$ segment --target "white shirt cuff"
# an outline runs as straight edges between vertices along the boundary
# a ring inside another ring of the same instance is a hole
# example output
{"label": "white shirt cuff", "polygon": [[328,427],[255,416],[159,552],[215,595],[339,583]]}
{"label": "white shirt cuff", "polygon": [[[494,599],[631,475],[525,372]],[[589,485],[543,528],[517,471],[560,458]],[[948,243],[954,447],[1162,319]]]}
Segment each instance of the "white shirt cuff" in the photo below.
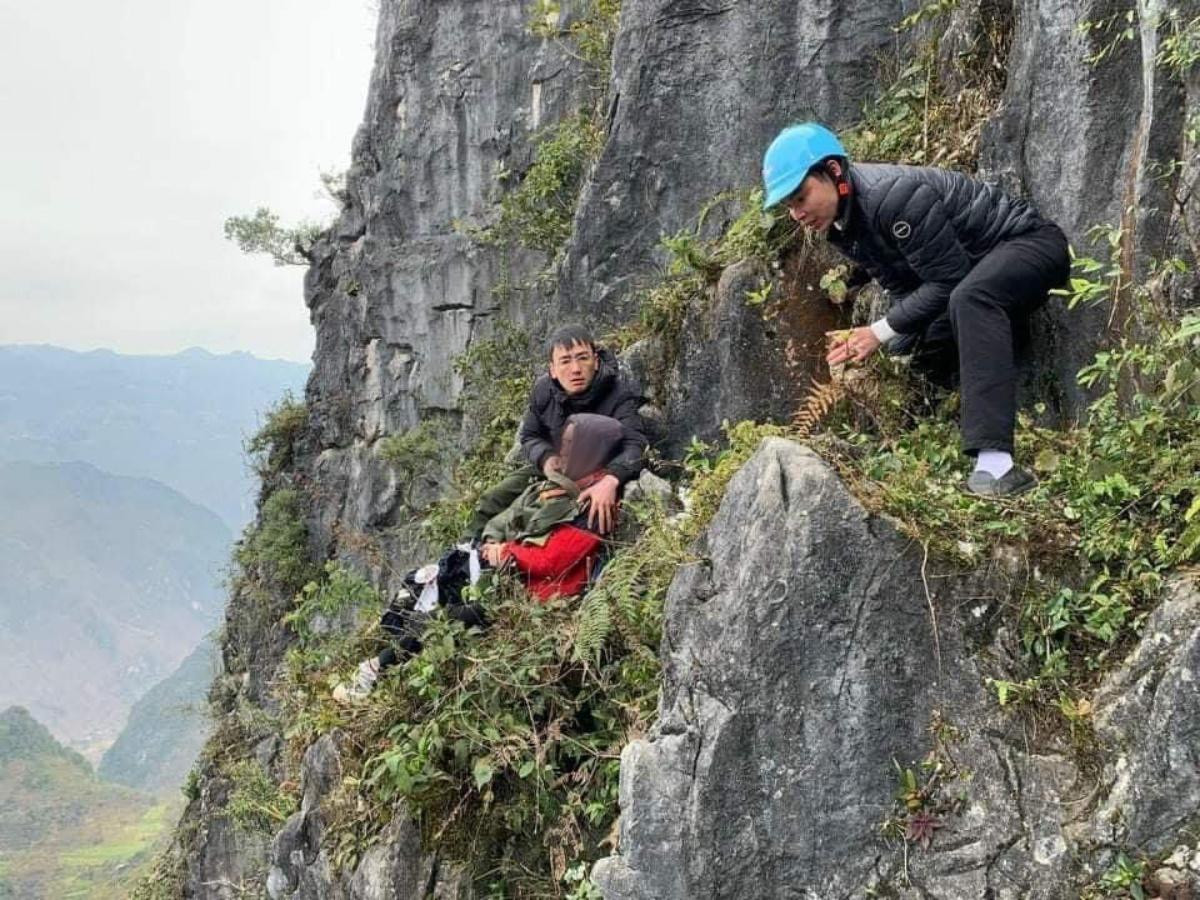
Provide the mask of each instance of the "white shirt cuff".
{"label": "white shirt cuff", "polygon": [[872,332],[881,343],[885,344],[895,337],[897,333],[890,325],[885,316],[870,325]]}

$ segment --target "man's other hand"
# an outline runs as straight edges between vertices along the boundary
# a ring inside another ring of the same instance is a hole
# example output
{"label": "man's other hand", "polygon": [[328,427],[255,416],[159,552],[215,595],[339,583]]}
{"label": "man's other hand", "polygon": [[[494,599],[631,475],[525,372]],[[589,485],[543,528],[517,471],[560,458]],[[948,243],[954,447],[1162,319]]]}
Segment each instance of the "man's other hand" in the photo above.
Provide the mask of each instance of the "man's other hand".
{"label": "man's other hand", "polygon": [[548,477],[552,471],[562,473],[562,459],[557,455],[551,455],[544,460],[542,468],[543,474]]}
{"label": "man's other hand", "polygon": [[617,500],[620,483],[616,476],[609,474],[579,494],[578,501],[581,509],[586,507],[588,511],[588,527],[597,529],[602,535],[608,533],[616,523],[617,511]]}

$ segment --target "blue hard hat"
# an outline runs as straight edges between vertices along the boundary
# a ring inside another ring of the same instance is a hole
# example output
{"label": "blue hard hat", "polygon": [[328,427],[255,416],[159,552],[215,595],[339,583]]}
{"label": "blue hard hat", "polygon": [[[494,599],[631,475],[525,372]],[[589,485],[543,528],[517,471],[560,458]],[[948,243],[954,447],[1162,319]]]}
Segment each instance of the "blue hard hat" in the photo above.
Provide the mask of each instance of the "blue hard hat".
{"label": "blue hard hat", "polygon": [[764,208],[770,208],[784,199],[798,187],[813,167],[825,159],[832,156],[847,157],[847,153],[835,134],[826,128],[811,121],[786,127],[772,142],[764,154],[763,165],[763,176],[765,196]]}

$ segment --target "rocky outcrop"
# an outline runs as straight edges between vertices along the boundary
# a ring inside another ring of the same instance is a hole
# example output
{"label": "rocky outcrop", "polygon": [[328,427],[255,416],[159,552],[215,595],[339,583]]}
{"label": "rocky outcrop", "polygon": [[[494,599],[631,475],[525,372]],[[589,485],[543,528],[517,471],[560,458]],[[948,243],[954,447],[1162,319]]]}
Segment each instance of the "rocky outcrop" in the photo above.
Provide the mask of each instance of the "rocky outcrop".
{"label": "rocky outcrop", "polygon": [[[1080,254],[1106,258],[1108,246],[1092,244],[1088,231],[1100,225],[1122,229],[1119,262],[1128,275],[1144,275],[1152,258],[1164,256],[1167,235],[1175,210],[1176,177],[1164,175],[1174,161],[1188,159],[1184,122],[1200,109],[1194,92],[1189,95],[1176,73],[1157,62],[1165,2],[1130,3],[1120,11],[1102,0],[1074,0],[1060,5],[1034,0],[1013,0],[1013,30],[1006,88],[999,110],[986,129],[981,148],[982,172],[1031,197],[1040,209],[1063,227]],[[1038,357],[1051,361],[1047,372],[1060,392],[1063,412],[1079,413],[1086,400],[1073,377],[1122,317],[1097,307],[1069,312],[1054,300],[1036,330]],[[1200,11],[1194,0],[1170,5],[1187,21]],[[1131,37],[1123,38],[1124,9],[1134,12]],[[1080,30],[1081,22],[1093,25],[1090,35]]]}
{"label": "rocky outcrop", "polygon": [[264,882],[264,863],[269,845],[268,836],[243,829],[226,812],[234,785],[228,778],[210,769],[200,783],[199,795],[189,804],[182,817],[176,834],[178,863],[183,873],[179,887],[179,896],[207,900],[233,900],[261,890]]}
{"label": "rocky outcrop", "polygon": [[[723,440],[722,425],[746,420],[788,422],[813,380],[826,377],[824,332],[850,325],[850,309],[832,304],[816,286],[831,260],[820,252],[803,251],[789,255],[780,271],[770,271],[761,263],[746,259],[723,270],[716,285],[707,290],[703,301],[690,307],[676,340],[649,338],[632,347],[625,356],[632,371],[661,412],[661,438],[655,444],[666,457],[681,458],[694,437],[711,444]],[[767,287],[771,298],[785,298],[756,306],[749,297]]]}
{"label": "rocky outcrop", "polygon": [[[668,592],[664,627],[664,679],[658,724],[647,740],[630,743],[622,757],[620,854],[597,865],[594,875],[607,900],[858,897],[867,889],[913,898],[1067,898],[1109,861],[1114,847],[1167,847],[1199,811],[1195,749],[1200,717],[1195,654],[1200,642],[1200,592],[1182,583],[1148,628],[1142,645],[1096,696],[1098,734],[1120,754],[1096,783],[1051,739],[1031,748],[1017,718],[1003,713],[985,688],[985,662],[965,638],[987,604],[962,601],[943,579],[931,582],[922,550],[858,506],[832,470],[811,451],[792,442],[771,438],[737,475],[700,547],[704,559],[680,571]],[[938,814],[931,849],[903,853],[899,840],[881,838],[881,826],[894,815],[898,768],[914,766],[933,746],[947,803]]]}
{"label": "rocky outcrop", "polygon": [[[615,323],[627,320],[633,311],[633,288],[652,274],[660,261],[659,238],[694,223],[703,206],[720,192],[758,184],[763,150],[773,135],[791,121],[814,118],[841,126],[854,121],[873,90],[874,71],[865,61],[875,59],[896,40],[892,27],[903,15],[903,3],[854,0],[762,0],[748,3],[725,0],[625,0],[613,58],[608,139],[581,199],[558,293],[559,310]],[[723,225],[716,214],[708,219],[710,229]]]}
{"label": "rocky outcrop", "polygon": [[533,4],[519,0],[388,0],[380,5],[376,58],[363,125],[355,137],[342,214],[327,237],[317,244],[304,291],[318,339],[307,399],[312,421],[311,447],[319,486],[316,517],[321,546],[329,547],[334,522],[356,530],[383,524],[396,507],[394,474],[371,453],[375,439],[410,428],[432,411],[456,412],[462,380],[453,363],[472,341],[490,332],[493,317],[522,322],[531,303],[513,291],[547,263],[543,255],[480,245],[465,229],[487,223],[500,191],[500,171],[522,172],[531,162],[536,131],[578,110],[585,87],[577,63],[560,43],[533,36],[528,28]]}
{"label": "rocky outcrop", "polygon": [[1121,668],[1108,679],[1096,696],[1096,735],[1113,753],[1104,781],[1110,786],[1096,816],[1092,840],[1115,847],[1141,847],[1154,854],[1173,847],[1181,831],[1200,820],[1200,595],[1194,583],[1180,581],[1147,622],[1140,643]]}
{"label": "rocky outcrop", "polygon": [[340,783],[342,772],[337,733],[322,736],[306,752],[302,767],[302,806],[283,826],[273,841],[266,891],[271,900],[468,900],[472,896],[469,876],[458,866],[440,864],[436,857],[423,853],[420,832],[401,807],[376,844],[366,851],[353,871],[339,872],[322,842],[327,825],[324,806]]}

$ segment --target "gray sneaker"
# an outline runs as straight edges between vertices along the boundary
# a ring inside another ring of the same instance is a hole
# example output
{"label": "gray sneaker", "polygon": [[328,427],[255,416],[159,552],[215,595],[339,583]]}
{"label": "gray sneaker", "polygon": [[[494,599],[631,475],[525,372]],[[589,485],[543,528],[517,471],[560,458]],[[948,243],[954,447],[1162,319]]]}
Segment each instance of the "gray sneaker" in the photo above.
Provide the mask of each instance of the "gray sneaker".
{"label": "gray sneaker", "polygon": [[355,704],[366,700],[373,690],[378,680],[380,670],[378,658],[374,657],[363,661],[359,665],[355,676],[352,681],[339,684],[333,689],[333,701],[344,704]]}
{"label": "gray sneaker", "polygon": [[1037,483],[1036,478],[1026,470],[1014,465],[1007,473],[998,479],[984,471],[973,471],[966,483],[967,490],[978,495],[990,497],[1009,497],[1018,495],[1032,489]]}

